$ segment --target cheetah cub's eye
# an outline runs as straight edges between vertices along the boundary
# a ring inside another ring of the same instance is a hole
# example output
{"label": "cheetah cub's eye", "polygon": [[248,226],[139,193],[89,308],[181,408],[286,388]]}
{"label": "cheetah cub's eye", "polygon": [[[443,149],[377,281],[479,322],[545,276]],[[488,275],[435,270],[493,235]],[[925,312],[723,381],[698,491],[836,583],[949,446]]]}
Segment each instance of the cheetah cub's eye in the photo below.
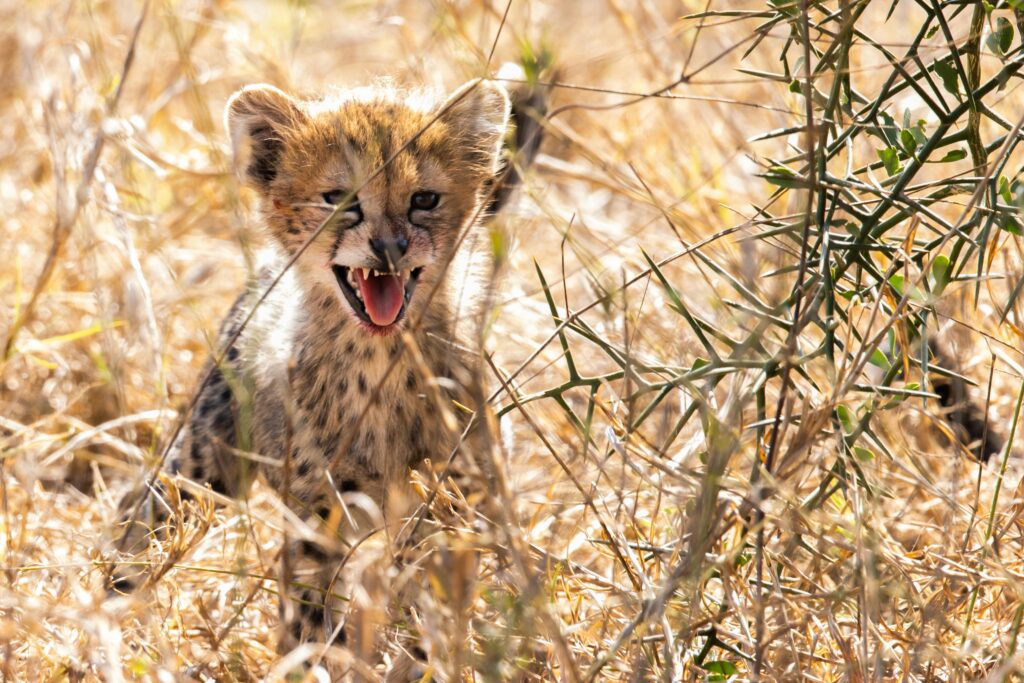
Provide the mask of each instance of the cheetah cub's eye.
{"label": "cheetah cub's eye", "polygon": [[430,191],[421,191],[413,194],[411,200],[411,208],[414,210],[431,210],[437,207],[441,196],[438,193]]}
{"label": "cheetah cub's eye", "polygon": [[345,189],[335,189],[322,194],[323,201],[333,206],[338,205],[347,200],[347,204],[344,208],[345,211],[361,213],[361,208],[359,203],[358,196]]}

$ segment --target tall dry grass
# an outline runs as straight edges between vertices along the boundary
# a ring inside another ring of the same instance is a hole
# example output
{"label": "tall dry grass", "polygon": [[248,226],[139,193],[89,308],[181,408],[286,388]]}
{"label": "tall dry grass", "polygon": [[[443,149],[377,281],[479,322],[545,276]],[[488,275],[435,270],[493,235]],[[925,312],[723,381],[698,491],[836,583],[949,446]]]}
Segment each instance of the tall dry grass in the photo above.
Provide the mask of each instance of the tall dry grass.
{"label": "tall dry grass", "polygon": [[[940,334],[998,437],[1014,429],[1022,382],[1021,238],[1017,227],[1021,40],[1012,10],[983,11],[959,2],[703,3],[654,0],[512,0],[490,0],[290,3],[180,2],[7,2],[0,3],[0,216],[0,327],[7,351],[0,367],[0,671],[7,680],[274,680],[307,652],[282,662],[275,653],[276,567],[288,518],[274,493],[259,484],[247,499],[203,507],[148,555],[161,579],[133,596],[110,596],[104,587],[104,549],[120,495],[138,483],[160,453],[263,238],[233,176],[220,113],[229,93],[246,83],[269,82],[300,93],[393,79],[401,85],[448,88],[508,61],[550,48],[558,68],[542,151],[512,209],[497,220],[494,240],[504,271],[486,339],[486,387],[500,427],[497,490],[443,488],[469,502],[463,514],[437,510],[398,570],[386,541],[367,544],[350,562],[364,601],[380,606],[378,645],[330,655],[375,676],[412,643],[428,651],[434,677],[447,680],[1011,680],[1023,667],[1017,644],[1022,616],[1021,435],[986,464],[971,459],[943,418],[922,353],[925,336]],[[1006,75],[957,118],[947,113],[1003,71]]]}

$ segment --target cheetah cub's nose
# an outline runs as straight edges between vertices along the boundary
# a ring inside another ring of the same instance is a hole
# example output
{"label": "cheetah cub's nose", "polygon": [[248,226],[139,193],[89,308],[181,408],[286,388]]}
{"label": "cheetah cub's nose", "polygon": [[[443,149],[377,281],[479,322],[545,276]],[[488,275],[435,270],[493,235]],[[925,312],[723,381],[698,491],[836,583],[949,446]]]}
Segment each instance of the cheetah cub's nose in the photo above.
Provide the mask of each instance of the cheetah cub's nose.
{"label": "cheetah cub's nose", "polygon": [[395,265],[402,256],[407,252],[408,246],[408,240],[403,237],[399,237],[392,240],[388,240],[377,238],[373,238],[368,241],[372,251],[386,263],[392,271],[396,270]]}

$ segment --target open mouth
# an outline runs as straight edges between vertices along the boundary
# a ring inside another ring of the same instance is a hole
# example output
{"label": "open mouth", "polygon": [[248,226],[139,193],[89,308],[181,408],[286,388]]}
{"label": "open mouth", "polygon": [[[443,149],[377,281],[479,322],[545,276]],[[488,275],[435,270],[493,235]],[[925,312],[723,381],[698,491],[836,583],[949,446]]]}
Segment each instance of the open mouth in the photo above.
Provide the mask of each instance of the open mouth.
{"label": "open mouth", "polygon": [[379,328],[383,331],[399,322],[404,315],[422,270],[421,268],[403,270],[396,273],[384,272],[366,268],[352,268],[334,264],[332,270],[345,297],[360,320],[374,328]]}

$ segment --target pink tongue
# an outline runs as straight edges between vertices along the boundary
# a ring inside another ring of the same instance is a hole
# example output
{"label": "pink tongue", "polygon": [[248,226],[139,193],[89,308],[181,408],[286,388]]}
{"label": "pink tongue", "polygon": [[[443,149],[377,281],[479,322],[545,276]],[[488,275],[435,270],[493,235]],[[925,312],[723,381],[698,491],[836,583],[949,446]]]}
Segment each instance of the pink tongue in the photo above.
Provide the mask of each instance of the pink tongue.
{"label": "pink tongue", "polygon": [[397,317],[402,307],[404,296],[402,277],[395,275],[375,275],[371,273],[368,278],[364,279],[361,269],[356,269],[356,279],[360,289],[366,311],[372,322],[378,326],[386,326],[392,324]]}

